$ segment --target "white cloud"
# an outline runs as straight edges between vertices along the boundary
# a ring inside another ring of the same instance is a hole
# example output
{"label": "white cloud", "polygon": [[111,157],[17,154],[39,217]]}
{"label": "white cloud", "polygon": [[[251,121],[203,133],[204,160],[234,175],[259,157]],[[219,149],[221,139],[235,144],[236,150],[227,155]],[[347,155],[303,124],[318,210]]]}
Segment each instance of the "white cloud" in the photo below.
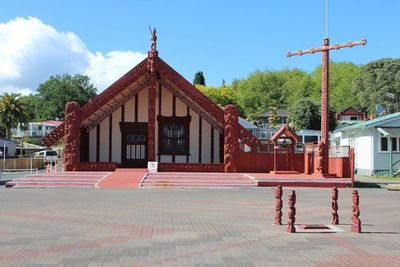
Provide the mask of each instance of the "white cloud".
{"label": "white cloud", "polygon": [[34,92],[39,84],[45,81],[52,75],[68,73],[75,74],[77,73],[86,74],[91,77],[92,82],[98,87],[98,92],[102,91],[130,69],[142,60],[146,55],[140,52],[124,51],[113,51],[109,52],[104,55],[100,52],[93,53],[88,49],[83,41],[75,34],[71,32],[60,32],[51,26],[34,17],[16,18],[5,23],[0,23],[0,93],[6,91],[16,91],[25,94],[30,92]]}

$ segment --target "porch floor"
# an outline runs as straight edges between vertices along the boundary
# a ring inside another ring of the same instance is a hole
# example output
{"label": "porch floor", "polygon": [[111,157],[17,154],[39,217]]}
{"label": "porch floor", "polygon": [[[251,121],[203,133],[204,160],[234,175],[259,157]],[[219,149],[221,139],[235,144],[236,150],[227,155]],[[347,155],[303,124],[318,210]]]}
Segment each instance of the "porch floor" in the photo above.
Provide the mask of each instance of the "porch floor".
{"label": "porch floor", "polygon": [[104,188],[109,189],[138,188],[142,180],[147,173],[147,168],[118,168],[99,183],[98,186],[100,188]]}

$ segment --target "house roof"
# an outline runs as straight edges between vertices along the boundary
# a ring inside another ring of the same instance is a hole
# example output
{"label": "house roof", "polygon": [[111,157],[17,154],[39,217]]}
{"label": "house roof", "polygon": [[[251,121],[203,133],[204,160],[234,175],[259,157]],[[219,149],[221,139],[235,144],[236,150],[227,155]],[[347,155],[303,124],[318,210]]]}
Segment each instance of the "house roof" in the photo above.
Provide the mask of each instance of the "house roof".
{"label": "house roof", "polygon": [[239,118],[239,124],[241,124],[244,128],[249,129],[256,129],[259,128],[252,123],[240,117]]}
{"label": "house roof", "polygon": [[[286,109],[277,109],[276,113],[278,117],[287,117],[287,113],[288,113]],[[268,111],[263,113],[259,115],[257,116],[259,117],[268,117],[270,115],[271,111]]]}
{"label": "house roof", "polygon": [[358,122],[354,120],[354,124],[350,125],[351,126],[344,127],[334,131],[335,132],[340,132],[353,130],[357,129],[368,128],[378,126],[381,124],[389,122],[395,120],[400,119],[400,112],[396,112],[398,113],[394,113],[379,117],[372,120]]}
{"label": "house roof", "polygon": [[48,121],[44,121],[40,123],[48,124],[59,125],[63,123],[63,121],[51,120],[46,120]]}
{"label": "house roof", "polygon": [[345,108],[345,109],[340,112],[342,114],[346,113],[351,114],[356,114],[363,113],[361,112],[356,108],[350,106],[350,107]]}
{"label": "house roof", "polygon": [[[95,98],[81,108],[81,126],[91,129],[98,125],[100,122],[110,115],[126,102],[142,90],[149,86],[153,78],[156,77],[157,82],[161,83],[163,87],[170,91],[184,103],[192,109],[208,122],[216,129],[222,132],[224,123],[224,111],[216,104],[201,92],[159,57],[156,50],[156,58],[150,58],[150,50],[149,56],[133,68]],[[64,136],[64,122],[42,140],[49,147],[53,145]],[[250,147],[254,147],[259,143],[258,139],[245,129],[243,126],[239,125],[240,138]],[[150,64],[152,69],[148,69]]]}

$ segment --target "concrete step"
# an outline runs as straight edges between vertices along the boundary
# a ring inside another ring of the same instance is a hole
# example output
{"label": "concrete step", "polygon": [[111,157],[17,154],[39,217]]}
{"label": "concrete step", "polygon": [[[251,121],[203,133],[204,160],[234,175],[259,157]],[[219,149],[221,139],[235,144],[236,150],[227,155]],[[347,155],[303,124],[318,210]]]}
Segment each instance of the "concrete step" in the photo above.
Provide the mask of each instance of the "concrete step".
{"label": "concrete step", "polygon": [[256,182],[250,180],[246,181],[240,180],[214,180],[216,181],[208,180],[204,180],[200,179],[194,180],[171,179],[150,179],[145,181],[147,185],[148,184],[168,183],[183,184],[232,184],[256,184]]}
{"label": "concrete step", "polygon": [[103,177],[88,177],[90,178],[84,177],[65,177],[47,176],[29,176],[31,177],[26,177],[15,179],[17,181],[38,180],[37,181],[41,180],[42,181],[50,181],[48,180],[57,181],[76,181],[80,180],[91,181],[97,181]]}
{"label": "concrete step", "polygon": [[63,188],[68,188],[95,187],[96,183],[106,176],[110,174],[110,172],[66,172],[62,173],[58,173],[50,175],[45,174],[37,175],[28,175],[22,178],[18,178],[6,183],[6,187],[27,188],[33,187],[36,188],[38,187],[43,188],[54,188],[58,187]]}
{"label": "concrete step", "polygon": [[163,172],[165,173],[160,172],[158,173],[149,173],[142,182],[141,187],[146,188],[163,188],[167,187],[180,188],[225,188],[252,187],[256,187],[257,183],[253,180],[242,174],[238,173],[197,173]]}
{"label": "concrete step", "polygon": [[141,188],[254,188],[257,186],[255,185],[238,185],[232,184],[220,185],[212,184],[206,185],[192,184],[188,185],[180,184],[175,184],[155,185],[150,185],[144,184],[146,185],[142,185]]}
{"label": "concrete step", "polygon": [[351,187],[352,183],[351,179],[332,178],[318,179],[306,179],[302,178],[294,179],[276,179],[273,178],[269,179],[261,179],[257,180],[258,186],[265,187],[273,187],[278,185],[290,187],[328,187],[326,188],[335,187],[343,188],[347,187]]}
{"label": "concrete step", "polygon": [[12,188],[95,188],[94,186],[84,185],[16,185]]}

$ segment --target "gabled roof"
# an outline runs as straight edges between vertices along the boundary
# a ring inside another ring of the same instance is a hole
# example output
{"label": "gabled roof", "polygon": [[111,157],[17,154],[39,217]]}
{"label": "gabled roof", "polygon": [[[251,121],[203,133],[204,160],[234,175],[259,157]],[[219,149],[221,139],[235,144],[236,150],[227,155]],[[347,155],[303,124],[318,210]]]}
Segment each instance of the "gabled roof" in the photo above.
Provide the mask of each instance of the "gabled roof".
{"label": "gabled roof", "polygon": [[[91,129],[97,125],[108,116],[118,109],[122,105],[131,98],[149,85],[151,79],[150,75],[153,75],[148,68],[151,59],[157,79],[166,89],[170,91],[207,121],[215,128],[222,132],[224,121],[224,113],[222,109],[185,79],[157,55],[157,59],[146,58],[91,101],[81,108],[81,126]],[[64,122],[42,140],[49,147],[53,145],[64,136]],[[259,143],[258,139],[249,133],[243,126],[239,125],[240,138],[248,145],[253,148]]]}
{"label": "gabled roof", "polygon": [[[287,117],[287,113],[288,113],[286,109],[277,109],[276,114],[279,117]],[[270,115],[271,111],[268,111],[263,113],[259,115],[257,116],[259,117],[268,117]]]}
{"label": "gabled roof", "polygon": [[400,112],[396,112],[398,113],[394,113],[379,117],[372,120],[364,121],[345,127],[339,129],[334,131],[335,132],[340,132],[353,130],[358,129],[369,128],[381,125],[381,124],[389,122],[400,119]]}
{"label": "gabled roof", "polygon": [[277,140],[282,138],[283,137],[287,137],[293,141],[294,141],[298,142],[300,139],[299,137],[291,127],[286,124],[283,124],[279,129],[271,138],[270,140],[273,141],[277,141]]}
{"label": "gabled roof", "polygon": [[[350,106],[350,107],[345,108],[345,109],[340,112],[341,114],[351,111],[351,114],[357,113],[363,113],[361,112],[356,108]],[[354,113],[353,112],[354,110]]]}
{"label": "gabled roof", "polygon": [[239,124],[243,126],[244,128],[249,129],[257,129],[259,128],[252,123],[240,117],[239,118]]}

